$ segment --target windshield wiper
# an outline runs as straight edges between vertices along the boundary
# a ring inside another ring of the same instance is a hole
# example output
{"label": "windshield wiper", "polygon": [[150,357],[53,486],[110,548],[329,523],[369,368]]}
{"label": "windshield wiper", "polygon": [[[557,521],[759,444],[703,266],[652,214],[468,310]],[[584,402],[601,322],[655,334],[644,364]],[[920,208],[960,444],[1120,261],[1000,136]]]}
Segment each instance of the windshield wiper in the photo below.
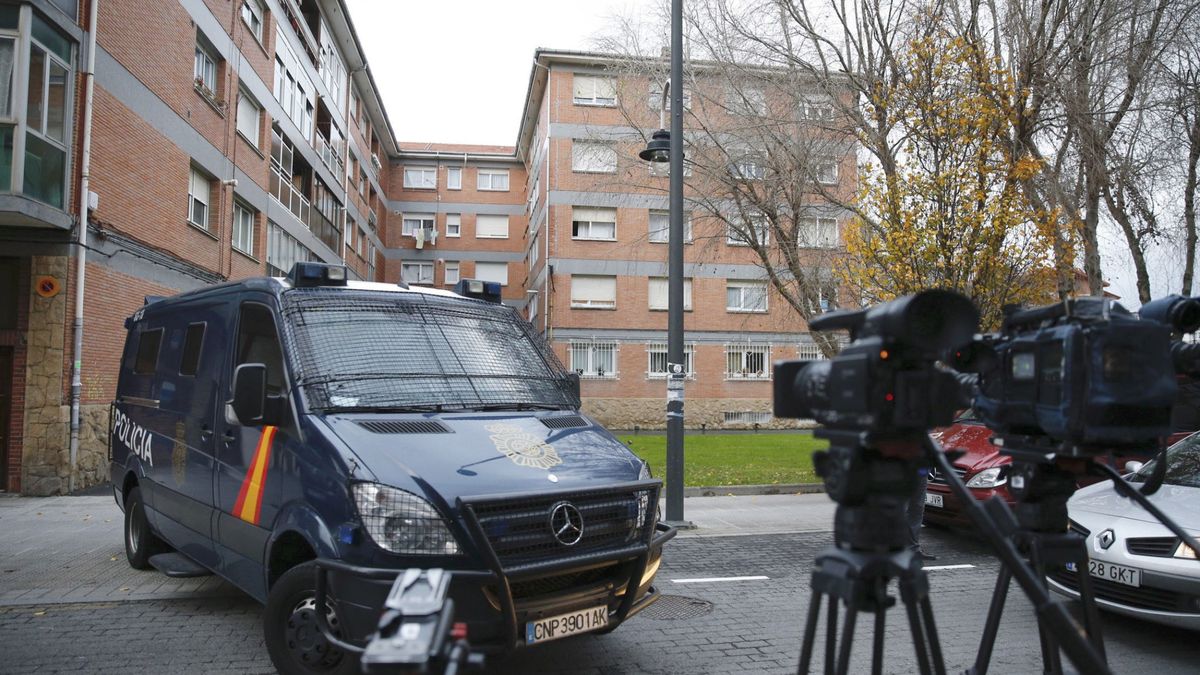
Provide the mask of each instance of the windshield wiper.
{"label": "windshield wiper", "polygon": [[383,405],[342,406],[332,405],[320,408],[320,412],[337,412],[341,413],[352,412],[397,413],[442,412],[447,408],[441,404],[427,404],[423,405],[395,406]]}
{"label": "windshield wiper", "polygon": [[523,403],[513,403],[511,404],[485,404],[467,407],[468,410],[481,412],[488,411],[521,411],[544,410],[563,410],[569,408],[564,404],[545,404]]}

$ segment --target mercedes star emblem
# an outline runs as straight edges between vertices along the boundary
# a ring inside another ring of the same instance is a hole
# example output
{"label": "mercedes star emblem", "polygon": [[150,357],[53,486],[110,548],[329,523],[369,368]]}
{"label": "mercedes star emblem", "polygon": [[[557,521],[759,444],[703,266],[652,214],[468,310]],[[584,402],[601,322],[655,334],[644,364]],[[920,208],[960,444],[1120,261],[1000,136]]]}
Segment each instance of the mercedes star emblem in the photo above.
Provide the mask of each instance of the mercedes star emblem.
{"label": "mercedes star emblem", "polygon": [[1110,548],[1115,541],[1115,532],[1111,529],[1106,529],[1097,536],[1097,542],[1102,550],[1106,550]]}
{"label": "mercedes star emblem", "polygon": [[582,515],[578,509],[567,501],[555,503],[550,512],[550,530],[554,537],[565,546],[571,546],[579,542],[582,537],[584,524]]}

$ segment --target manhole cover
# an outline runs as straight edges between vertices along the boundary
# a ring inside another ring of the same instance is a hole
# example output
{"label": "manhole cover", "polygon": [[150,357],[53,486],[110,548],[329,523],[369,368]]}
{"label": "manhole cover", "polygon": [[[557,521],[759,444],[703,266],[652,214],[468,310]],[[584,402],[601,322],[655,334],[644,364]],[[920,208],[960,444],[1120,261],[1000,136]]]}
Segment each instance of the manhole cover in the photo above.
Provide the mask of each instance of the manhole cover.
{"label": "manhole cover", "polygon": [[691,619],[705,614],[711,611],[713,607],[712,603],[704,600],[682,596],[664,595],[658,600],[638,614],[654,620],[682,620]]}

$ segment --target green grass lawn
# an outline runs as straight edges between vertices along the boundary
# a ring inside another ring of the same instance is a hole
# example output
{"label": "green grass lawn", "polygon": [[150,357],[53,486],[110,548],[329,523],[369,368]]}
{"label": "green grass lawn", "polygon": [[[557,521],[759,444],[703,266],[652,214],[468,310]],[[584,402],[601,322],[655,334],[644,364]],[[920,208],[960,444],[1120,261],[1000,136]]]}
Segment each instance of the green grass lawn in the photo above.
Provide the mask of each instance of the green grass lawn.
{"label": "green grass lawn", "polygon": [[[713,486],[820,482],[812,467],[812,452],[828,447],[826,441],[815,439],[808,433],[789,434],[755,434],[687,435],[685,439],[685,471],[684,482],[686,486]],[[638,456],[649,462],[655,478],[665,478],[666,446],[666,435],[639,434],[618,436]]]}

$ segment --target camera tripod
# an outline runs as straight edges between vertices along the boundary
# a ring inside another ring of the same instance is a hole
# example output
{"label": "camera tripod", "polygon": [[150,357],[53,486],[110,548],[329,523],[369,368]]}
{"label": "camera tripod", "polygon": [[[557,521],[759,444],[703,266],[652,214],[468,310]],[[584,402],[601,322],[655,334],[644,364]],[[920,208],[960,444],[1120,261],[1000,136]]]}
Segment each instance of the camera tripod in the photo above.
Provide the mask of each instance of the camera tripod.
{"label": "camera tripod", "polygon": [[[1043,654],[1061,648],[1081,672],[1110,673],[1102,651],[1089,641],[1063,604],[1052,599],[1041,576],[1024,559],[1009,535],[972,497],[936,441],[923,432],[887,436],[849,431],[818,429],[815,436],[831,440],[830,450],[815,457],[817,471],[838,507],[835,519],[835,547],[818,554],[811,584],[814,592],[807,617],[798,672],[809,672],[822,601],[827,597],[825,673],[847,674],[857,613],[865,610],[876,615],[872,654],[872,673],[882,672],[884,614],[895,602],[886,592],[891,578],[896,578],[909,620],[920,673],[944,675],[945,669],[929,597],[928,579],[914,552],[908,550],[903,503],[914,491],[917,469],[932,465],[941,472],[984,538],[988,540],[1001,560],[1006,579],[1003,585],[1005,596],[1011,579],[1016,581],[1034,605],[1043,639]],[[1058,559],[1059,548],[1044,540],[1039,546],[1039,557]],[[839,600],[848,607],[839,639],[837,625]],[[997,504],[1001,523],[1014,520],[1003,503]],[[1098,621],[1088,621],[1097,628],[1093,635],[1099,639]]]}

